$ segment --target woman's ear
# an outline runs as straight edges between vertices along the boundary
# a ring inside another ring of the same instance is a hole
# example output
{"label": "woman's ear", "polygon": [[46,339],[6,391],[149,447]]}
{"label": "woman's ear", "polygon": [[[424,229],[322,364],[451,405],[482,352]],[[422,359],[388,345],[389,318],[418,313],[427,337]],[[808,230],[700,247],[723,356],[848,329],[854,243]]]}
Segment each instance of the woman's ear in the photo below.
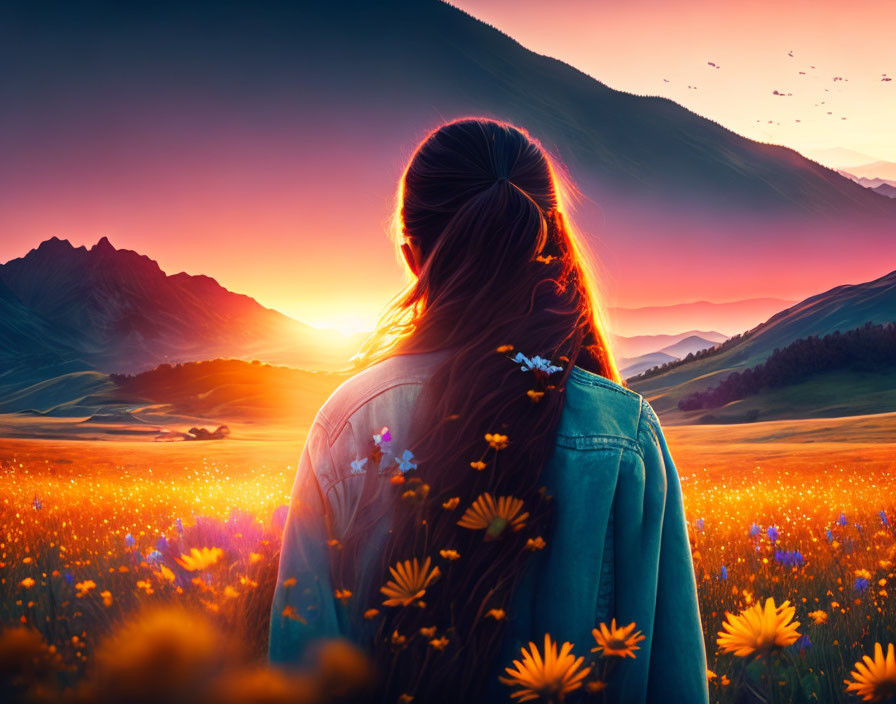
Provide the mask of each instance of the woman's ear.
{"label": "woman's ear", "polygon": [[415,276],[419,276],[420,270],[420,266],[422,258],[420,249],[413,240],[408,240],[401,244],[401,251],[410,269]]}

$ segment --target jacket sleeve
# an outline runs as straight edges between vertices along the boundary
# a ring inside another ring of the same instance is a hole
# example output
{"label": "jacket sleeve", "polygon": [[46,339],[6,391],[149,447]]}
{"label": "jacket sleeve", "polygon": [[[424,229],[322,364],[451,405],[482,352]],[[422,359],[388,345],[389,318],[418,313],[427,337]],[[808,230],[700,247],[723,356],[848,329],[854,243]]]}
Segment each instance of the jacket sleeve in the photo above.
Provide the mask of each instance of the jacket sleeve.
{"label": "jacket sleeve", "polygon": [[652,409],[645,401],[643,414],[649,440],[642,445],[646,472],[657,471],[666,478],[665,503],[661,528],[655,616],[652,638],[647,701],[653,703],[677,701],[692,704],[708,703],[705,645],[700,617],[695,577],[683,504],[680,480],[658,420]]}
{"label": "jacket sleeve", "polygon": [[333,588],[330,578],[328,506],[321,490],[319,476],[331,476],[329,445],[326,434],[316,422],[310,429],[297,470],[282,541],[278,575],[272,606],[269,646],[269,660],[281,664],[299,664],[304,659],[309,644],[320,638],[332,638],[342,635]]}

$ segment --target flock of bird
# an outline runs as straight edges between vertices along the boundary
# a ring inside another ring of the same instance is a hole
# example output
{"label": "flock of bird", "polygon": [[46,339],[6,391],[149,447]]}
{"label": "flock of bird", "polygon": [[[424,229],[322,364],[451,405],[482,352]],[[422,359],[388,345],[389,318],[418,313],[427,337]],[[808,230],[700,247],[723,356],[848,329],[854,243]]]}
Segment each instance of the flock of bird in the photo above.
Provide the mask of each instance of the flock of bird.
{"label": "flock of bird", "polygon": [[[784,92],[774,89],[771,94],[778,97],[792,97],[792,92]],[[832,76],[832,82],[849,82],[848,78],[841,76]],[[881,74],[880,82],[889,82],[893,80],[886,72]],[[721,69],[720,65],[712,61],[707,61],[707,65],[714,69]],[[827,104],[827,101],[821,101],[813,105],[813,107],[820,107]],[[697,90],[698,86],[687,84],[687,90]],[[795,58],[793,51],[789,50],[787,53],[788,57]],[[798,75],[808,75],[807,71],[799,70]],[[781,125],[773,120],[768,120],[768,124],[774,124]],[[663,83],[672,83],[668,78],[663,78]],[[826,115],[833,115],[833,111],[826,111]],[[815,70],[816,66],[810,65],[809,70]],[[840,120],[846,120],[847,116],[841,116]],[[802,121],[799,119],[794,120],[798,123]],[[823,90],[829,92],[828,87]],[[758,118],[755,122],[762,122]]]}

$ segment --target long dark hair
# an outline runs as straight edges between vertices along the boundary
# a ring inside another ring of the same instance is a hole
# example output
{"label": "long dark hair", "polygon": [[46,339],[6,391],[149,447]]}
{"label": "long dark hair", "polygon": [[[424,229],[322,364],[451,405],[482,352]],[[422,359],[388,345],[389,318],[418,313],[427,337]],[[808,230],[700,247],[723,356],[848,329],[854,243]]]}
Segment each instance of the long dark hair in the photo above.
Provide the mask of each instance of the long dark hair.
{"label": "long dark hair", "polygon": [[[550,541],[550,499],[539,483],[563,404],[563,389],[573,364],[619,382],[620,378],[602,330],[594,282],[583,249],[564,210],[564,185],[546,151],[522,129],[490,119],[470,118],[447,123],[430,133],[415,150],[399,184],[396,226],[398,238],[414,240],[423,256],[420,271],[394,303],[360,353],[364,365],[397,354],[452,350],[423,387],[413,425],[415,471],[396,473],[392,529],[371,587],[360,598],[381,611],[373,645],[382,676],[380,700],[393,703],[406,694],[418,701],[475,701],[481,696],[502,640],[505,618],[512,618],[510,599],[528,555]],[[395,578],[389,568],[416,558],[420,569],[428,557],[439,576],[425,584],[425,594],[404,604],[384,607],[380,587]],[[345,559],[351,559],[365,535],[345,535]]]}

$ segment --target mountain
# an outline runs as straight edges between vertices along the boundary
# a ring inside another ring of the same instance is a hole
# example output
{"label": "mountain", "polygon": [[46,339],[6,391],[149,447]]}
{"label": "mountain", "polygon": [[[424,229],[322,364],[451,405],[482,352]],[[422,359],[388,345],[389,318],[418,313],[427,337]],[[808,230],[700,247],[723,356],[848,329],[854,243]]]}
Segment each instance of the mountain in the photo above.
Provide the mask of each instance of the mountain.
{"label": "mountain", "polygon": [[875,160],[873,156],[853,150],[840,147],[831,148],[802,150],[807,157],[836,169],[848,168],[869,163]]}
{"label": "mountain", "polygon": [[717,344],[725,341],[729,337],[715,331],[690,330],[686,332],[674,334],[642,335],[627,337],[615,335],[612,336],[613,351],[618,358],[632,358],[652,352],[659,351],[666,347],[673,345],[691,336],[695,336],[708,341],[712,344]]}
{"label": "mountain", "polygon": [[[183,185],[175,213],[200,196],[209,208],[221,183],[231,186],[220,213],[236,212],[247,236],[253,200],[260,193],[283,192],[279,217],[314,241],[349,242],[348,232],[381,233],[404,163],[418,140],[442,121],[468,115],[484,115],[514,122],[527,129],[564,163],[579,192],[576,217],[624,302],[650,296],[659,300],[693,300],[709,289],[723,301],[755,296],[756,282],[788,281],[788,291],[820,290],[839,276],[867,277],[881,257],[896,256],[896,243],[885,228],[896,222],[896,203],[785,147],[750,140],[665,98],[619,91],[563,62],[530,51],[500,31],[438,0],[348,0],[254,3],[210,0],[48,1],[0,4],[0,63],[29,70],[0,72],[0,94],[9,97],[0,114],[0,132],[44,147],[43,159],[55,168],[101,155],[105,179],[90,184],[112,199],[129,194],[144,182],[119,177],[150,170]],[[22,147],[8,169],[29,174],[34,190],[47,183],[31,150]],[[67,160],[54,159],[56,140],[65,143]],[[677,332],[708,324],[690,325],[653,332]],[[368,276],[359,265],[351,274],[356,279]]]}
{"label": "mountain", "polygon": [[888,183],[884,183],[877,186],[870,188],[875,192],[890,198],[896,198],[896,187]]}
{"label": "mountain", "polygon": [[[722,303],[703,301],[637,308],[609,308],[608,313],[611,328],[620,335],[640,336],[646,333],[663,333],[692,328],[708,329],[731,335],[753,327],[775,313],[792,304],[794,302],[775,298],[756,298]],[[694,330],[694,334],[701,335],[700,331]]]}
{"label": "mountain", "polygon": [[632,358],[622,358],[617,361],[620,372],[624,378],[632,377],[655,367],[671,362],[678,361],[680,357],[657,351],[645,354]]}
{"label": "mountain", "polygon": [[[712,347],[728,338],[718,333],[709,333],[715,340],[706,339],[696,334],[685,333],[677,336],[658,335],[651,337],[655,340],[666,338],[670,339],[672,343],[660,349],[628,358],[620,357],[617,362],[624,378],[634,376],[654,367],[670,362],[679,360],[690,354]],[[650,339],[651,335],[643,337]],[[627,338],[633,340],[638,338]]]}
{"label": "mountain", "polygon": [[713,347],[717,344],[717,342],[703,338],[698,335],[691,335],[675,343],[661,349],[660,352],[680,359],[685,357],[690,354]]}
{"label": "mountain", "polygon": [[847,331],[860,327],[867,322],[884,323],[896,321],[896,270],[873,281],[854,285],[843,285],[809,298],[773,316],[765,322],[737,338],[733,338],[719,347],[720,351],[673,367],[658,374],[629,379],[630,387],[644,395],[660,413],[674,410],[679,399],[695,391],[701,391],[716,385],[731,372],[743,370],[763,362],[777,348],[781,348],[798,339],[813,336],[822,336],[838,330]]}
{"label": "mountain", "polygon": [[348,338],[342,342],[323,339],[318,331],[257,303],[253,298],[228,291],[210,277],[184,274],[166,275],[153,259],[132,251],[116,249],[105,236],[92,247],[73,247],[68,241],[53,237],[23,256],[0,266],[0,329],[13,329],[18,336],[6,343],[8,353],[41,349],[44,356],[54,354],[103,372],[136,372],[163,363],[223,356],[261,359],[273,362],[333,367],[345,363],[353,350]]}

